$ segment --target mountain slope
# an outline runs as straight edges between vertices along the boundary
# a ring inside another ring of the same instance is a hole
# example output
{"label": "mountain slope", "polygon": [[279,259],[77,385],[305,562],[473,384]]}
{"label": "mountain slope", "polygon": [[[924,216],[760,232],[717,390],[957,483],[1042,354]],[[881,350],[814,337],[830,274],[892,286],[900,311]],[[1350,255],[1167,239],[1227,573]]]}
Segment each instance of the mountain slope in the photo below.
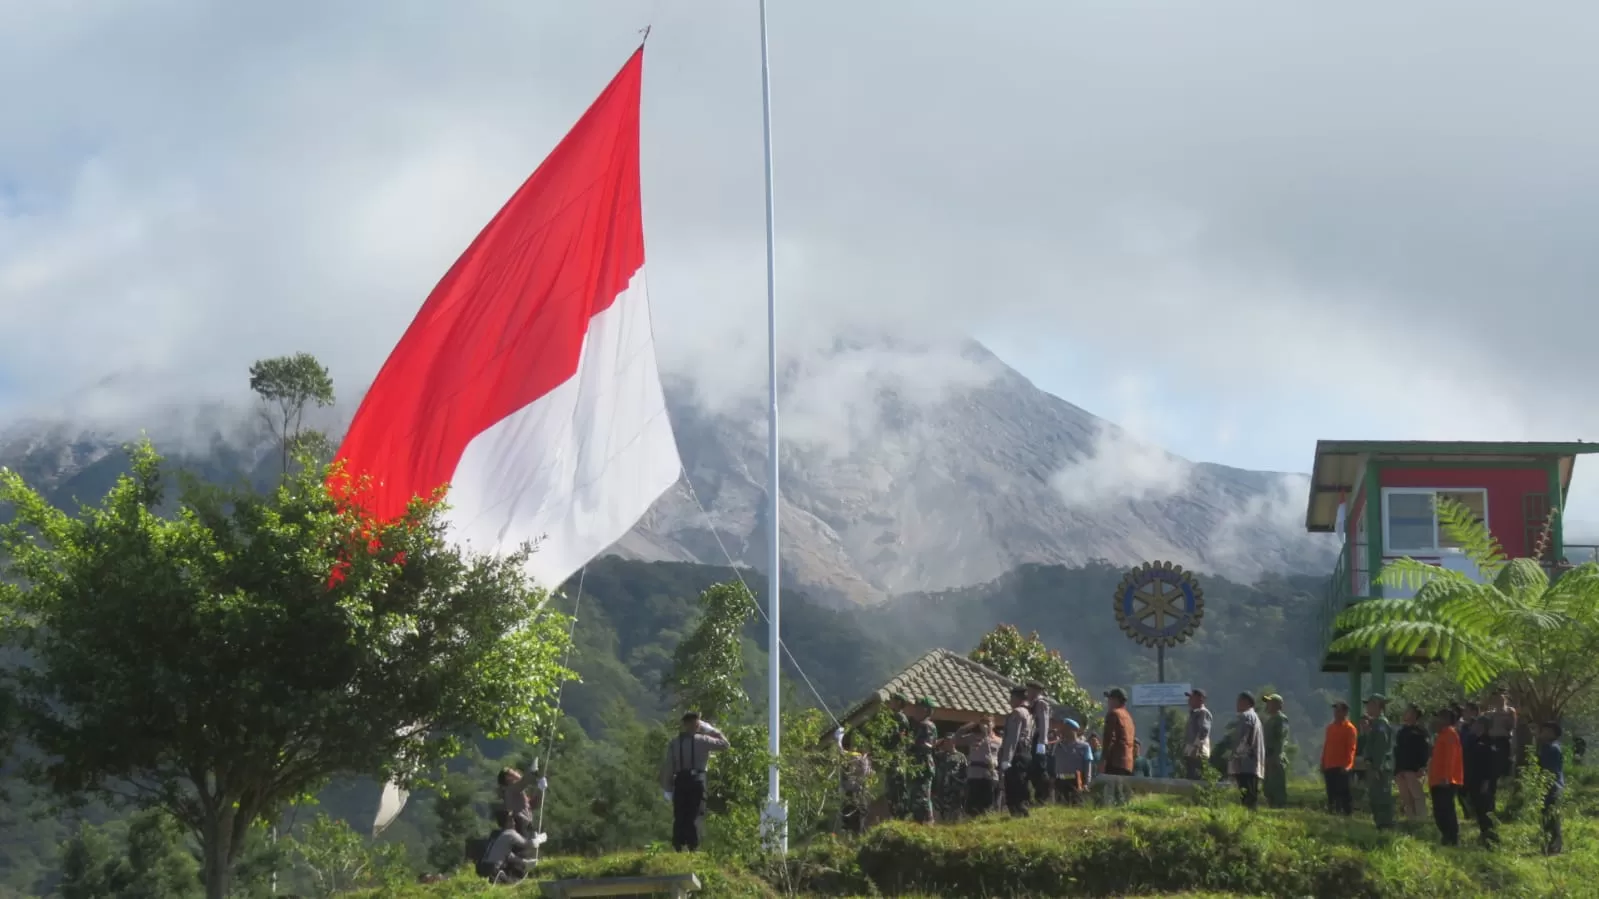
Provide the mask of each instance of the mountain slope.
{"label": "mountain slope", "polygon": [[[794,585],[830,601],[868,602],[895,594],[985,583],[1024,563],[1079,565],[1101,559],[1120,566],[1164,558],[1248,582],[1266,572],[1321,574],[1329,569],[1336,549],[1330,540],[1301,531],[1306,478],[1192,463],[1137,441],[1115,426],[1040,389],[974,342],[942,347],[875,340],[840,344],[784,373],[783,559]],[[663,497],[614,551],[635,559],[765,566],[765,403],[748,399],[713,400],[689,382],[668,379],[668,400],[688,478]],[[0,433],[0,464],[14,467],[62,504],[99,498],[126,466],[115,444],[133,431],[88,430],[69,417],[47,424],[16,424]],[[181,444],[182,464],[213,480],[256,476],[263,472],[262,447],[247,437],[249,414],[197,402],[180,438],[165,438],[157,423],[148,424],[163,450]]]}

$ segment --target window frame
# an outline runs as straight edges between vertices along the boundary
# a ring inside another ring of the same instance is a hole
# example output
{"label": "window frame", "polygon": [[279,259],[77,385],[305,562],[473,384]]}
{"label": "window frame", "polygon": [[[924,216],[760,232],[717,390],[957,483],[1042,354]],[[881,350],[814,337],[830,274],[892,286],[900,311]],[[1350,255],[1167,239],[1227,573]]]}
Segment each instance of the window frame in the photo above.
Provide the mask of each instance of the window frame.
{"label": "window frame", "polygon": [[1489,520],[1489,497],[1487,488],[1463,486],[1459,487],[1384,487],[1381,491],[1381,510],[1383,526],[1383,550],[1385,556],[1404,557],[1438,557],[1442,554],[1440,522],[1436,513],[1436,501],[1433,506],[1433,545],[1429,547],[1397,547],[1392,544],[1392,535],[1390,507],[1390,497],[1397,495],[1426,495],[1435,497],[1443,493],[1457,494],[1476,493],[1482,495],[1482,514],[1484,523]]}

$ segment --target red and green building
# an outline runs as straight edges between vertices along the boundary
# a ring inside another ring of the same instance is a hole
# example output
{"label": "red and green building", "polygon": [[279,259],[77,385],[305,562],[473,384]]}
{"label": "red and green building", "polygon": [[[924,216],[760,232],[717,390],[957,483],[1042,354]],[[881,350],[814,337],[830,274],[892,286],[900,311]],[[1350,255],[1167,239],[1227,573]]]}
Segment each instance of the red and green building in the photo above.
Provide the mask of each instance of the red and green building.
{"label": "red and green building", "polygon": [[1441,532],[1434,509],[1435,497],[1451,498],[1478,512],[1510,557],[1533,557],[1546,526],[1550,532],[1544,556],[1552,564],[1567,557],[1561,516],[1550,517],[1551,509],[1563,509],[1577,455],[1599,452],[1599,444],[1570,443],[1359,441],[1318,441],[1306,520],[1307,531],[1339,534],[1341,551],[1323,599],[1320,617],[1323,673],[1348,673],[1352,708],[1358,708],[1365,676],[1370,675],[1369,692],[1384,692],[1388,674],[1404,672],[1425,659],[1396,657],[1381,651],[1331,654],[1338,615],[1352,603],[1386,594],[1375,581],[1386,560],[1406,557],[1475,571]]}

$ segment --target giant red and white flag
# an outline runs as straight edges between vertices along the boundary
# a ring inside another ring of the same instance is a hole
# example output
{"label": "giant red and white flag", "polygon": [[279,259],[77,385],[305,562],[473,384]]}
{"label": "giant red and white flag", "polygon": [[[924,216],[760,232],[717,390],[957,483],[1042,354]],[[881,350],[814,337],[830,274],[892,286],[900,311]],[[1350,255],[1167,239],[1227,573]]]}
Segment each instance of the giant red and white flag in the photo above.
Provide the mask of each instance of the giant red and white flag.
{"label": "giant red and white flag", "polygon": [[400,515],[415,496],[426,496],[447,482],[451,534],[480,552],[510,549],[529,539],[540,541],[527,571],[539,584],[552,589],[628,532],[656,499],[674,484],[682,469],[658,374],[646,287],[639,170],[639,115],[643,51],[642,46],[542,164],[489,223],[433,291],[391,354],[365,397],[337,454],[349,476],[373,478],[366,510],[384,519]]}

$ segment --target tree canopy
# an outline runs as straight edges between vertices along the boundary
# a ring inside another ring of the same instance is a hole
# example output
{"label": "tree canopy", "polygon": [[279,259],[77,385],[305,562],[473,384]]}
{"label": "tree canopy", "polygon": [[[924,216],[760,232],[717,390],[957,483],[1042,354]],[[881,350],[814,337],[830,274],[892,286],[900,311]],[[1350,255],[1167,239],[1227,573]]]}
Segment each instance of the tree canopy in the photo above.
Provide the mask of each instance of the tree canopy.
{"label": "tree canopy", "polygon": [[522,574],[528,548],[503,556],[468,555],[447,540],[439,501],[418,499],[400,519],[382,523],[330,495],[323,466],[302,465],[267,494],[194,487],[184,492],[173,515],[159,514],[166,494],[160,458],[147,443],[131,448],[132,468],[99,504],[70,515],[55,508],[13,472],[0,470],[0,506],[15,512],[0,537],[0,684],[13,698],[16,729],[41,755],[30,767],[31,777],[63,796],[97,796],[165,811],[194,834],[202,848],[207,896],[225,896],[232,866],[252,824],[341,774],[413,781],[459,750],[466,733],[527,734],[550,719],[549,696],[563,677],[564,621]]}
{"label": "tree canopy", "polygon": [[1079,685],[1069,664],[1059,651],[1048,648],[1035,632],[1024,638],[1014,625],[1001,624],[983,636],[968,657],[1013,680],[1020,682],[1037,681],[1060,706],[1084,716],[1091,716],[1102,707]]}

